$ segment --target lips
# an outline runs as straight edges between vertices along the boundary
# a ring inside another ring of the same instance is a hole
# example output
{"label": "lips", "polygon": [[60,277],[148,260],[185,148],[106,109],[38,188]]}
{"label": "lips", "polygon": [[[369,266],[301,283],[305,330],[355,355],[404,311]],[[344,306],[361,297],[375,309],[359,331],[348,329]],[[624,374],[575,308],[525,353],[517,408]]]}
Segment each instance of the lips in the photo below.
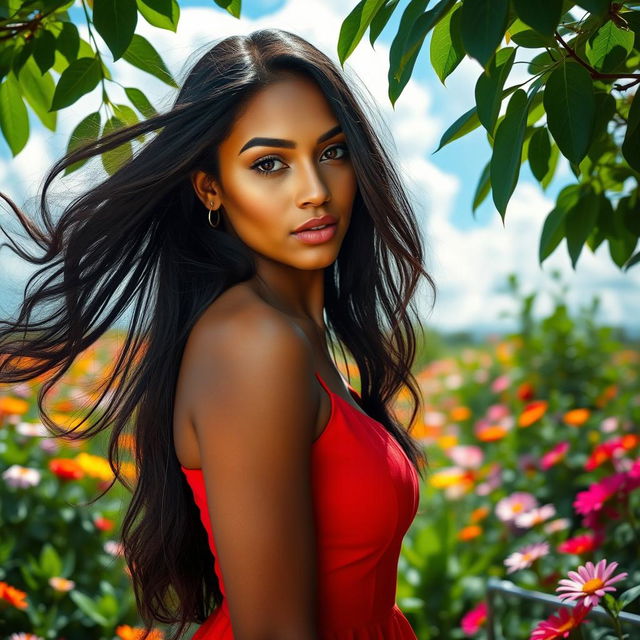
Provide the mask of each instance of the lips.
{"label": "lips", "polygon": [[310,229],[310,228],[328,225],[333,225],[337,224],[337,218],[328,215],[317,218],[312,218],[308,220],[298,227],[291,233],[296,233]]}

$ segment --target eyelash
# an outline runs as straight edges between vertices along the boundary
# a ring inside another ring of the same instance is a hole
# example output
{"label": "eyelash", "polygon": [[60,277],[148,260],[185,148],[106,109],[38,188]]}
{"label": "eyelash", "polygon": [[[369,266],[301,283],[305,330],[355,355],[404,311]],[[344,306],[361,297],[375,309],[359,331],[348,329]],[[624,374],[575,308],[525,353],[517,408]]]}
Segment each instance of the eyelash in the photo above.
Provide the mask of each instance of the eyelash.
{"label": "eyelash", "polygon": [[[270,155],[260,159],[251,165],[251,169],[255,171],[258,174],[266,177],[279,171],[274,169],[268,171],[259,169],[260,165],[268,161],[278,161],[283,162],[276,156]],[[343,156],[339,158],[330,158],[333,160],[341,160],[348,156],[348,149],[345,143],[338,143],[327,148],[324,153],[333,149],[342,149],[344,152]]]}

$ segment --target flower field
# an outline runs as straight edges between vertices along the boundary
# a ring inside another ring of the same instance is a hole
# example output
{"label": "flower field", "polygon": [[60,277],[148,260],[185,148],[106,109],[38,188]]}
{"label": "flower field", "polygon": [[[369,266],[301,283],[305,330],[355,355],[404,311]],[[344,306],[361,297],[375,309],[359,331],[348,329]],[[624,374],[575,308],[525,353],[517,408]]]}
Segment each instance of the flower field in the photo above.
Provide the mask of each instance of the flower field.
{"label": "flower field", "polygon": [[[559,598],[555,606],[498,598],[493,611],[496,638],[546,640],[557,638],[640,638],[640,629],[619,619],[619,611],[640,615],[640,349],[596,322],[597,304],[572,318],[559,294],[550,315],[538,321],[531,316],[536,295],[520,296],[512,279],[520,331],[479,344],[450,344],[437,353],[424,351],[416,371],[426,405],[411,433],[424,444],[429,461],[418,514],[404,541],[399,568],[397,601],[421,639],[488,638],[487,579],[494,577]],[[140,624],[117,537],[128,494],[119,484],[94,503],[90,501],[113,479],[102,434],[87,445],[53,439],[39,422],[36,405],[37,382],[0,389],[0,640],[132,640],[140,636]],[[116,355],[123,338],[114,332],[78,359],[46,404],[59,424],[72,425],[92,398],[90,389]],[[399,420],[407,420],[406,397],[401,393],[395,406]],[[135,465],[125,459],[122,470],[134,481]],[[589,609],[602,606],[608,617],[595,619]],[[123,451],[133,450],[133,438],[122,436]],[[353,385],[359,389],[357,377],[347,367]],[[577,606],[561,608],[560,600]],[[154,640],[164,636],[160,627]]]}

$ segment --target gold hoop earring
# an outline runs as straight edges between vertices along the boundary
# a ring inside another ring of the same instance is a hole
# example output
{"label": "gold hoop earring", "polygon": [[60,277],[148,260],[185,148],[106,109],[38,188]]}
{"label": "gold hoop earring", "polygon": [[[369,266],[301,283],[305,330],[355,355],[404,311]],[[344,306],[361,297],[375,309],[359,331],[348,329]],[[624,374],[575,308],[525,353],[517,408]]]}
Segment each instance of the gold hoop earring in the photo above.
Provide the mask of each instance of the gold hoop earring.
{"label": "gold hoop earring", "polygon": [[[220,211],[221,207],[216,208],[218,209],[213,210],[210,208],[208,212],[208,221],[209,225],[213,228],[217,228],[219,225],[221,220],[221,216]],[[212,224],[211,219],[211,215],[212,211],[215,211],[218,215],[217,220],[215,224]],[[214,203],[210,203],[211,206]]]}

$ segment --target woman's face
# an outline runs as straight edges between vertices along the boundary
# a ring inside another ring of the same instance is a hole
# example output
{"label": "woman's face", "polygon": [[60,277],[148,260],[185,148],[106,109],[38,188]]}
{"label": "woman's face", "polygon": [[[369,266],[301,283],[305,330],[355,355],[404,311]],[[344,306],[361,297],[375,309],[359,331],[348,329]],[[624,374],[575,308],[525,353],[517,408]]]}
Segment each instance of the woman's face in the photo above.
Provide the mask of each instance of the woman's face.
{"label": "woman's face", "polygon": [[[220,185],[201,171],[193,176],[194,187],[207,208],[223,206],[221,226],[234,233],[257,254],[271,261],[306,270],[323,268],[335,261],[349,225],[357,185],[344,134],[324,95],[313,81],[301,75],[287,74],[286,78],[269,85],[252,97],[236,121],[229,136],[219,146]],[[304,242],[292,232],[309,219],[332,215],[336,223],[330,238],[312,244]]]}

